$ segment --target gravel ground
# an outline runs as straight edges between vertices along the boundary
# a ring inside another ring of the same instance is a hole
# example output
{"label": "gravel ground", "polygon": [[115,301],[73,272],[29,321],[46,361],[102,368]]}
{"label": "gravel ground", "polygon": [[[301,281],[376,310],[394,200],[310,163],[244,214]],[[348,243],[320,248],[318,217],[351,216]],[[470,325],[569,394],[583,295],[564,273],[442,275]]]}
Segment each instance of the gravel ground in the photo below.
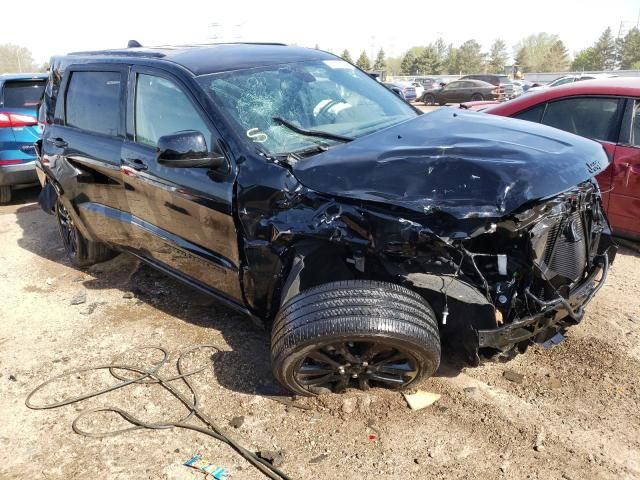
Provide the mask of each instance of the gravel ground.
{"label": "gravel ground", "polygon": [[[107,438],[91,438],[75,434],[70,425],[81,411],[112,404],[148,421],[176,421],[186,410],[157,384],[133,385],[80,403],[51,410],[28,410],[23,402],[30,391],[46,379],[72,369],[108,363],[134,346],[160,345],[174,354],[193,344],[211,343],[220,350],[203,351],[188,358],[187,367],[204,364],[207,368],[191,378],[201,396],[201,408],[248,449],[282,453],[282,469],[295,479],[339,478],[376,479],[486,478],[543,479],[640,478],[640,290],[638,283],[640,256],[634,249],[622,248],[607,283],[590,306],[583,322],[569,331],[567,341],[548,351],[536,346],[508,363],[491,363],[475,368],[459,368],[450,360],[420,388],[443,395],[432,407],[412,412],[399,393],[385,390],[349,391],[344,396],[328,395],[284,404],[271,398],[279,392],[270,373],[267,335],[241,316],[124,255],[85,271],[72,268],[64,255],[53,218],[38,210],[34,190],[25,190],[9,205],[0,207],[0,277],[2,288],[0,307],[0,479],[188,479],[205,477],[181,464],[195,453],[229,470],[235,479],[265,478],[227,446],[202,434],[184,429],[138,430]],[[107,385],[114,380],[105,371],[71,376],[48,386],[33,399],[41,404]],[[99,413],[80,422],[82,429],[107,432],[125,425],[119,417]],[[121,361],[149,364],[157,359],[157,352],[129,353]],[[175,354],[163,372],[167,376],[175,375]],[[521,383],[507,380],[505,372],[523,375]]]}

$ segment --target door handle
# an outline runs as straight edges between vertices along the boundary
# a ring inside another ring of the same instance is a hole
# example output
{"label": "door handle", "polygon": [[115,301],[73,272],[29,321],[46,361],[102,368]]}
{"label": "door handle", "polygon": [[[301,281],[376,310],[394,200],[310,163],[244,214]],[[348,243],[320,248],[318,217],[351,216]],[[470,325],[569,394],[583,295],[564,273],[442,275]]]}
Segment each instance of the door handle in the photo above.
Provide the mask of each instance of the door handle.
{"label": "door handle", "polygon": [[640,173],[632,164],[628,163],[622,163],[621,166],[622,166],[626,169],[625,178],[625,187],[628,187],[631,174],[638,174]]}
{"label": "door handle", "polygon": [[141,160],[136,158],[131,158],[133,159],[121,159],[121,163],[123,167],[128,167],[134,170],[139,171],[147,170],[148,166]]}
{"label": "door handle", "polygon": [[58,148],[64,148],[68,146],[68,143],[63,139],[59,137],[57,138],[48,138],[46,139],[47,143],[51,144]]}

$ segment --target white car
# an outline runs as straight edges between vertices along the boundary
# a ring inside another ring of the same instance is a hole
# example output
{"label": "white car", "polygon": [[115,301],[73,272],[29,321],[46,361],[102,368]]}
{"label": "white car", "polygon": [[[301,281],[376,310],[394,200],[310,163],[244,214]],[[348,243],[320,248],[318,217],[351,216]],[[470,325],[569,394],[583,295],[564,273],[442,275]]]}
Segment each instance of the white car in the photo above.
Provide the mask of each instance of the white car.
{"label": "white car", "polygon": [[415,88],[416,94],[416,100],[421,98],[424,91],[424,86],[420,83],[416,81],[410,83]]}
{"label": "white car", "polygon": [[597,79],[616,77],[612,74],[580,74],[578,75],[568,75],[562,76],[558,78],[547,84],[531,87],[527,91],[527,93],[535,92],[541,90],[579,81]]}

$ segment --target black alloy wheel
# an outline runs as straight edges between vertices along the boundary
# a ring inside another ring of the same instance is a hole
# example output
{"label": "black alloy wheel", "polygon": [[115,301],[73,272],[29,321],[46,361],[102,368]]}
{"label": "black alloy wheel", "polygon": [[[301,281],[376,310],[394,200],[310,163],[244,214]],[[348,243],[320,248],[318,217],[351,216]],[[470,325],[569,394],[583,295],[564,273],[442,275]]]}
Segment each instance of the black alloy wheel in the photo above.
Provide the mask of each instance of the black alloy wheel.
{"label": "black alloy wheel", "polygon": [[85,267],[108,260],[115,256],[116,252],[109,248],[105,244],[87,239],[78,228],[72,216],[60,198],[58,197],[55,204],[55,215],[57,219],[58,227],[65,251],[72,264],[77,267]]}
{"label": "black alloy wheel", "polygon": [[63,243],[63,245],[67,253],[71,257],[77,257],[80,248],[79,241],[78,231],[69,213],[59,198],[56,205],[56,211],[60,233]]}
{"label": "black alloy wheel", "polygon": [[294,296],[284,303],[274,321],[271,334],[272,369],[277,380],[291,391],[301,395],[313,395],[328,391],[340,392],[351,386],[366,389],[373,387],[404,388],[432,375],[439,366],[441,350],[438,322],[433,310],[423,297],[408,288],[392,283],[370,280],[349,280],[328,283],[311,288]]}
{"label": "black alloy wheel", "polygon": [[419,372],[418,361],[410,352],[406,351],[400,346],[391,343],[382,338],[376,341],[363,341],[356,338],[314,347],[296,367],[295,377],[298,383],[312,391],[319,388],[325,388],[337,392],[342,391],[349,386],[357,386],[364,390],[376,385],[394,388],[402,388],[414,381]]}

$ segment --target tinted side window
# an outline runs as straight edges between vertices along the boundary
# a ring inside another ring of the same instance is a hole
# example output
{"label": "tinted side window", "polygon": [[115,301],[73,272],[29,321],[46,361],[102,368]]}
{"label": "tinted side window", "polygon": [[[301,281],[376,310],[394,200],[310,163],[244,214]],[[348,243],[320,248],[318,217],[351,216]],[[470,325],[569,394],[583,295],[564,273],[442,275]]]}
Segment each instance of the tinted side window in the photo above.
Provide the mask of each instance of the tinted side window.
{"label": "tinted side window", "polygon": [[45,84],[45,80],[41,80],[37,81],[10,81],[5,83],[2,95],[2,101],[4,106],[8,108],[25,108],[37,106],[41,99]]}
{"label": "tinted side window", "polygon": [[540,123],[544,109],[546,104],[542,104],[537,106],[529,109],[523,112],[513,115],[513,118]]}
{"label": "tinted side window", "polygon": [[138,74],[136,84],[135,113],[135,126],[136,142],[155,147],[158,139],[162,136],[184,130],[194,130],[203,134],[206,139],[211,139],[211,132],[196,109],[187,96],[179,87],[169,80],[155,76],[143,74]]}
{"label": "tinted side window", "polygon": [[118,136],[121,117],[121,74],[117,72],[91,72],[77,71],[72,72],[66,96],[65,121],[66,125],[97,133],[113,136]]}
{"label": "tinted side window", "polygon": [[592,139],[601,140],[610,140],[614,132],[614,124],[618,113],[619,100],[610,98],[572,98],[549,103],[541,123],[572,133]]}

